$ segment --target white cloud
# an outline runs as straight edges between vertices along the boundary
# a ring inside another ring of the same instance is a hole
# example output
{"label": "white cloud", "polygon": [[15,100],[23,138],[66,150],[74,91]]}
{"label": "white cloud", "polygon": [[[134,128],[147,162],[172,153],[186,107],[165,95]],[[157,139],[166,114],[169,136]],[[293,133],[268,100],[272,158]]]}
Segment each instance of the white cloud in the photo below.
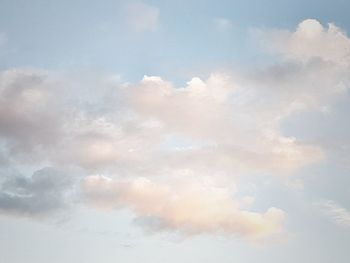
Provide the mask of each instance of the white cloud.
{"label": "white cloud", "polygon": [[125,12],[126,10],[126,21],[129,27],[134,31],[138,32],[153,31],[157,30],[159,21],[160,12],[159,8],[140,2],[134,2],[136,3],[128,4],[127,6]]}
{"label": "white cloud", "polygon": [[316,204],[320,207],[322,212],[333,222],[340,225],[350,227],[350,211],[344,207],[331,200],[329,200]]}

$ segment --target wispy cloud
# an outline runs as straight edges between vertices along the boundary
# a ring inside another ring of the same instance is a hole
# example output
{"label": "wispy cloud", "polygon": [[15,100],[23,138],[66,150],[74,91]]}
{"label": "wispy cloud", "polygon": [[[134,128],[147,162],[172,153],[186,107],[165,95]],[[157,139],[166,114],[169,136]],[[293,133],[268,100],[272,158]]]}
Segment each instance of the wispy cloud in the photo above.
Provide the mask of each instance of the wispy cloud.
{"label": "wispy cloud", "polygon": [[332,200],[327,200],[317,204],[317,206],[319,206],[321,210],[324,214],[326,216],[333,222],[336,224],[348,227],[350,227],[350,211],[346,208],[344,207]]}

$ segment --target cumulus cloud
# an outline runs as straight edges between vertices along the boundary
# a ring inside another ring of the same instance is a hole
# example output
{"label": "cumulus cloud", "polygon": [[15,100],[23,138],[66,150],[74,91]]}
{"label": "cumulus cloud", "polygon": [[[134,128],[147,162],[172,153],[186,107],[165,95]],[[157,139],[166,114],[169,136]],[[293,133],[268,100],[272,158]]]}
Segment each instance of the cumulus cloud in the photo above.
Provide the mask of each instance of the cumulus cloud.
{"label": "cumulus cloud", "polygon": [[350,52],[350,41],[345,32],[334,25],[330,24],[326,27],[316,20],[312,19],[308,19],[301,22],[298,26],[295,31],[285,30],[256,30],[254,34],[258,38],[265,48],[271,51],[272,56],[277,54],[278,61],[273,65],[262,69],[247,81],[255,85],[259,85],[265,93],[263,95],[273,99],[279,96],[280,102],[279,107],[281,111],[281,115],[288,115],[294,112],[304,110],[309,110],[326,111],[331,103],[334,103],[341,95],[346,93],[349,88]]}
{"label": "cumulus cloud", "polygon": [[284,216],[284,212],[279,209],[272,207],[263,213],[251,212],[240,209],[239,203],[232,199],[229,192],[224,188],[217,188],[187,181],[174,187],[174,185],[155,183],[145,178],[139,178],[115,180],[107,177],[99,176],[88,176],[83,184],[88,198],[96,205],[100,208],[129,207],[141,218],[141,222],[154,229],[167,229],[181,231],[187,234],[212,233],[220,233],[230,235],[235,235],[250,239],[255,239],[280,233],[282,229],[282,220]]}
{"label": "cumulus cloud", "polygon": [[[202,140],[207,143],[202,147],[181,153],[177,152],[179,158],[183,153],[187,159],[202,161],[201,165],[205,166],[208,161],[216,167],[214,169],[232,173],[240,168],[245,169],[285,173],[322,158],[322,152],[317,146],[305,145],[297,142],[295,138],[284,137],[279,131],[278,125],[282,118],[280,116],[283,107],[288,107],[287,103],[291,104],[295,101],[287,101],[282,105],[278,99],[273,100],[267,95],[266,100],[261,96],[259,88],[242,85],[239,80],[234,79],[224,74],[213,74],[205,81],[195,78],[188,82],[186,88],[175,88],[169,83],[158,77],[145,77],[132,93],[132,102],[136,110],[145,117],[154,118],[160,121],[168,133],[176,133],[189,138]],[[223,166],[215,166],[217,161]]]}
{"label": "cumulus cloud", "polygon": [[350,227],[350,211],[344,207],[331,200],[328,200],[317,204],[320,208],[323,213],[333,222],[336,224],[343,226]]}
{"label": "cumulus cloud", "polygon": [[136,32],[155,31],[158,27],[160,12],[159,8],[146,4],[142,2],[137,2],[126,5],[126,23],[132,30]]}
{"label": "cumulus cloud", "polygon": [[326,61],[349,64],[350,54],[350,41],[345,32],[344,32],[332,23],[328,23],[328,27],[324,27],[320,22],[314,19],[308,19],[301,22],[297,27],[296,31],[292,32],[285,30],[266,31],[261,35],[267,34],[268,38],[264,38],[270,46],[271,51],[279,52],[288,57],[297,59],[303,61],[313,58],[320,58]]}
{"label": "cumulus cloud", "polygon": [[[254,175],[269,176],[290,176],[299,169],[322,160],[325,154],[319,145],[302,141],[297,138],[283,134],[281,127],[284,120],[294,113],[301,111],[321,111],[325,107],[329,107],[348,90],[349,82],[346,35],[334,26],[326,29],[316,21],[306,20],[299,25],[295,31],[264,32],[259,36],[276,43],[275,51],[283,55],[276,64],[245,73],[213,73],[206,79],[194,77],[183,87],[178,87],[158,76],[145,76],[140,82],[133,84],[111,81],[112,77],[86,76],[88,80],[72,78],[63,74],[26,69],[8,70],[0,73],[0,163],[16,169],[29,164],[36,167],[76,168],[88,177],[83,182],[87,203],[100,207],[129,207],[140,221],[159,229],[178,230],[186,234],[209,233],[225,233],[252,239],[275,234],[281,231],[284,212],[280,209],[268,205],[264,212],[250,212],[243,206],[254,199],[248,198],[243,202],[238,198],[240,190],[237,177]],[[4,179],[1,190],[1,206],[3,211],[15,214],[32,214],[48,212],[65,205],[65,191],[62,187],[61,175],[49,176],[42,172],[31,177],[19,179]],[[159,10],[147,6],[148,11],[158,17]],[[177,171],[188,171],[192,177],[185,176]],[[92,174],[103,174],[107,177],[87,176]],[[324,45],[314,50],[309,46]],[[41,185],[42,180],[47,182],[47,188]],[[338,45],[336,53],[332,45]]]}

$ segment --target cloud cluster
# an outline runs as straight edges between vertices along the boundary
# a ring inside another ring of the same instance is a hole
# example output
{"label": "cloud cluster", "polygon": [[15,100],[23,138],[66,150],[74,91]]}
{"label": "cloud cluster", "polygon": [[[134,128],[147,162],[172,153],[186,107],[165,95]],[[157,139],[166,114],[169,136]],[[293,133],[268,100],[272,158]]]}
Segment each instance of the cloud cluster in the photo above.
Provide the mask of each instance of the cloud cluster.
{"label": "cloud cluster", "polygon": [[[253,210],[244,206],[244,202],[239,199],[240,187],[236,182],[238,177],[254,175],[269,176],[284,176],[291,175],[300,168],[322,160],[324,153],[321,147],[283,134],[281,130],[282,123],[292,114],[301,111],[322,111],[348,90],[349,80],[348,38],[341,30],[332,25],[327,29],[314,20],[304,20],[295,31],[268,31],[259,33],[278,55],[279,61],[275,64],[247,73],[213,73],[207,79],[193,78],[183,87],[177,87],[158,76],[146,76],[137,84],[122,83],[109,77],[105,78],[89,76],[86,80],[35,70],[8,70],[0,73],[0,162],[7,170],[38,170],[38,167],[69,168],[77,169],[86,177],[81,181],[86,204],[102,208],[130,208],[141,223],[153,228],[179,231],[188,235],[203,233],[223,233],[251,239],[257,239],[281,232],[285,212],[268,204],[263,208]],[[45,213],[65,205],[65,197],[72,185],[61,182],[61,176],[45,171],[13,179],[3,176],[0,200],[0,209],[16,214],[30,214]],[[158,13],[152,9],[150,13],[152,17],[158,17]],[[90,176],[97,173],[104,176]]]}
{"label": "cloud cluster", "polygon": [[[260,96],[258,87],[251,87],[240,84],[240,80],[236,80],[225,74],[213,74],[205,81],[195,78],[188,82],[186,88],[175,88],[169,83],[158,77],[145,77],[141,82],[132,92],[132,103],[140,115],[160,121],[166,133],[179,135],[192,140],[201,140],[201,147],[190,148],[185,151],[177,151],[175,159],[180,159],[179,165],[186,159],[191,159],[193,164],[198,160],[200,166],[212,169],[207,164],[213,165],[214,171],[222,171],[233,176],[241,174],[240,170],[244,172],[257,170],[261,172],[285,174],[314,161],[319,160],[322,156],[321,150],[316,146],[298,143],[294,138],[286,137],[281,134],[278,126],[283,116],[281,117],[280,97],[273,102],[269,96]],[[293,100],[284,102],[284,107],[289,107]]]}

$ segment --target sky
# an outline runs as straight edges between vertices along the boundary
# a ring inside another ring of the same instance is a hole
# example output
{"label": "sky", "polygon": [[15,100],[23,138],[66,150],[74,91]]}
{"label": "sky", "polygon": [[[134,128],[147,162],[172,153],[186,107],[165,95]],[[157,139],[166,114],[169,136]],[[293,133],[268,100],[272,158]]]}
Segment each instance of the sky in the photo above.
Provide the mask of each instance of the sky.
{"label": "sky", "polygon": [[0,0],[0,262],[9,263],[87,263],[182,262],[225,263],[330,262],[345,263],[349,262],[350,226],[350,89],[350,20],[348,13],[350,3],[344,0],[324,1],[309,0],[185,1],[164,1]]}

